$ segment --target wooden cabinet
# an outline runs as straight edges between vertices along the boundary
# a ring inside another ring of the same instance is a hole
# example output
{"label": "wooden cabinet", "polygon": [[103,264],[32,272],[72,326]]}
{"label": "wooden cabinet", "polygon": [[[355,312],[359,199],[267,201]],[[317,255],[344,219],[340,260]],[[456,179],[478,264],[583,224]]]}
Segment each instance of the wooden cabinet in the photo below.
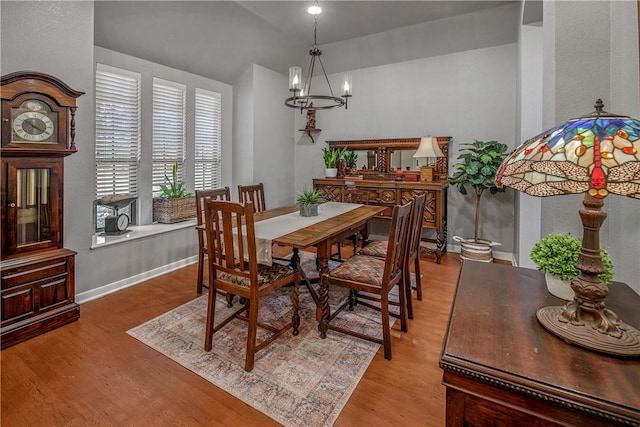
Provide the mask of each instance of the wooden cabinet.
{"label": "wooden cabinet", "polygon": [[17,72],[2,77],[2,126],[0,208],[1,225],[0,296],[0,329],[1,347],[5,348],[75,320],[79,319],[79,307],[75,300],[75,252],[63,247],[64,158],[74,152],[76,98],[83,94],[75,91],[56,78],[42,73],[30,72]]}
{"label": "wooden cabinet", "polygon": [[79,306],[74,302],[75,252],[65,249],[56,249],[2,261],[1,280],[1,301],[2,349],[78,319],[79,315]]}
{"label": "wooden cabinet", "polygon": [[[430,230],[435,230],[436,234],[435,238],[424,237],[422,241],[434,243],[436,248],[421,247],[421,255],[435,255],[436,262],[440,263],[442,254],[446,252],[447,226],[447,195],[448,183],[444,181],[421,182],[383,180],[347,180],[353,182],[357,189],[366,190],[369,194],[369,204],[388,207],[379,215],[378,219],[383,221],[390,220],[394,205],[405,204],[419,194],[426,193],[427,197],[424,213],[423,229],[426,235]],[[319,191],[326,201],[343,201],[343,195],[345,188],[345,179],[339,178],[313,179],[314,188]]]}
{"label": "wooden cabinet", "polygon": [[[542,307],[562,305],[566,302],[547,293],[543,275],[537,270],[518,268],[500,264],[465,261],[460,273],[440,360],[446,392],[446,425],[450,427],[465,426],[588,426],[593,427],[616,426],[640,426],[640,360],[619,358],[601,354],[569,344],[544,329],[536,319],[536,311]],[[614,282],[610,286],[606,305],[632,326],[640,329],[640,297],[627,285]]]}

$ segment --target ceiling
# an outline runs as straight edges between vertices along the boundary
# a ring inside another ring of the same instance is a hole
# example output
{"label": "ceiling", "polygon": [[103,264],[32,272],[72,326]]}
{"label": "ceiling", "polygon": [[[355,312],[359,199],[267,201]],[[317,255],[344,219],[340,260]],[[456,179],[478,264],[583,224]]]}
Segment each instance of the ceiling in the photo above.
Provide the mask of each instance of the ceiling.
{"label": "ceiling", "polygon": [[[313,41],[313,17],[305,10],[314,2],[302,0],[286,1],[139,1],[95,1],[94,8],[95,45],[231,84],[252,62],[285,74],[289,66],[302,64]],[[324,9],[318,17],[318,45],[329,44],[439,19],[505,5],[514,1],[457,1],[323,1],[318,4]]]}

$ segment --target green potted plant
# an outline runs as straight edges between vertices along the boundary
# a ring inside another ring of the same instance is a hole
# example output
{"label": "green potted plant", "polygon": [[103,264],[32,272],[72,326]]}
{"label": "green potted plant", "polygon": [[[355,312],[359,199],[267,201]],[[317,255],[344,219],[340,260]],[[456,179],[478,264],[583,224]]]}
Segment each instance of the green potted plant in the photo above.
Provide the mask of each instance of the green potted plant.
{"label": "green potted plant", "polygon": [[318,205],[324,201],[320,194],[314,189],[305,189],[299,193],[298,192],[297,202],[300,208],[300,215],[305,217],[316,216],[318,215]]}
{"label": "green potted plant", "polygon": [[337,161],[338,159],[336,150],[332,150],[328,144],[322,149],[323,158],[325,166],[325,177],[337,177]]}
{"label": "green potted plant", "polygon": [[196,207],[195,196],[188,192],[184,183],[178,181],[177,176],[179,164],[175,163],[172,167],[172,177],[170,180],[165,173],[165,184],[160,184],[160,190],[153,199],[153,221],[161,223],[173,223],[182,221],[196,217]]}
{"label": "green potted plant", "polygon": [[467,195],[467,186],[474,190],[476,198],[475,205],[474,239],[467,239],[455,236],[454,240],[460,242],[462,247],[461,256],[483,261],[492,261],[492,246],[499,244],[485,239],[480,239],[478,235],[481,198],[486,189],[492,194],[505,191],[505,188],[497,188],[494,181],[497,172],[507,154],[507,145],[494,141],[485,142],[476,140],[472,143],[462,144],[461,152],[458,157],[459,163],[453,165],[453,175],[448,178],[448,182],[456,186],[462,195]]}
{"label": "green potted plant", "polygon": [[[541,272],[545,274],[546,281],[549,292],[555,296],[567,300],[572,300],[574,295],[569,282],[581,272],[574,266],[578,258],[582,244],[582,240],[575,238],[569,234],[552,233],[547,236],[536,243],[530,253],[531,258]],[[612,261],[607,251],[601,247],[600,252],[602,258],[602,262],[606,272],[599,276],[603,283],[610,284],[614,274]]]}
{"label": "green potted plant", "polygon": [[325,162],[325,177],[336,177],[338,173],[338,164],[339,160],[344,158],[344,154],[348,150],[347,146],[342,149],[331,149],[328,144],[322,149],[324,164]]}
{"label": "green potted plant", "polygon": [[348,171],[348,173],[352,174],[356,174],[357,172],[357,161],[358,155],[355,151],[347,149],[344,153],[343,157],[344,157]]}

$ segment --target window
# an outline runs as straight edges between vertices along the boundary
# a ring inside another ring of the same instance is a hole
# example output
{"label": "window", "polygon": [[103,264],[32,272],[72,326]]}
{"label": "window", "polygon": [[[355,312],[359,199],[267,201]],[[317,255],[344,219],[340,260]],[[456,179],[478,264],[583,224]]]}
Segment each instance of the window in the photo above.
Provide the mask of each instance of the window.
{"label": "window", "polygon": [[180,84],[160,79],[154,77],[153,82],[153,143],[152,156],[153,160],[152,173],[152,189],[153,193],[160,191],[160,185],[165,183],[165,176],[171,178],[173,164],[178,163],[178,181],[183,181],[183,166],[185,158],[186,104],[186,87]]}
{"label": "window", "polygon": [[200,89],[196,89],[195,98],[195,154],[194,189],[220,188],[221,184],[221,98],[220,94]]}
{"label": "window", "polygon": [[[97,64],[96,73],[96,144],[95,148],[96,170],[96,199],[104,196],[116,194],[130,194],[137,197],[138,169],[140,158],[141,130],[140,132],[141,74],[119,69],[101,64]],[[95,229],[99,230],[104,228],[104,217],[115,213],[113,209],[96,203],[95,208]],[[136,224],[135,202],[119,212],[128,214],[131,223]]]}

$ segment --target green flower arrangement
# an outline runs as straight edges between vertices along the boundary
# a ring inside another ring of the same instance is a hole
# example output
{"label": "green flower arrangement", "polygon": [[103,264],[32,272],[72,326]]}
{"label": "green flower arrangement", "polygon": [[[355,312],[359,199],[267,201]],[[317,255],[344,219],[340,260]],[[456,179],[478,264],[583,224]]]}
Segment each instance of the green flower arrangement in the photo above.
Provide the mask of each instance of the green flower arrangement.
{"label": "green flower arrangement", "polygon": [[302,206],[307,205],[318,204],[324,202],[324,200],[321,196],[315,189],[305,189],[298,193],[297,202]]}
{"label": "green flower arrangement", "polygon": [[[568,280],[572,279],[581,273],[574,265],[578,258],[582,244],[582,240],[574,238],[569,234],[565,234],[551,233],[546,237],[537,242],[530,254],[532,260],[541,272],[552,274],[559,276],[561,280]],[[601,247],[601,252],[602,262],[606,272],[598,276],[604,284],[610,284],[614,275],[613,263],[609,255],[605,249]]]}

